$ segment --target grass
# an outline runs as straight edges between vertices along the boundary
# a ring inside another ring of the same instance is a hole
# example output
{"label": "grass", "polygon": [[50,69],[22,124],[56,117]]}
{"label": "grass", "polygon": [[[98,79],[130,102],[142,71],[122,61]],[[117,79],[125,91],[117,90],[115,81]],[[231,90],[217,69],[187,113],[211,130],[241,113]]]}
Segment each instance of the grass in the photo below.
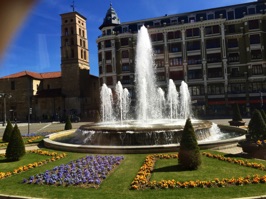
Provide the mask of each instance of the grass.
{"label": "grass", "polygon": [[[36,174],[43,172],[61,164],[65,164],[73,160],[86,156],[87,154],[67,152],[67,157],[50,163],[4,179],[0,180],[0,194],[20,195],[29,197],[48,198],[94,198],[101,199],[116,198],[116,199],[133,198],[146,199],[155,198],[232,198],[254,196],[266,194],[266,184],[253,184],[242,186],[235,186],[223,188],[202,188],[157,190],[153,190],[149,189],[145,190],[137,191],[130,190],[130,185],[137,173],[140,167],[142,166],[147,154],[138,154],[124,155],[125,159],[118,168],[117,168],[104,180],[99,189],[88,188],[66,187],[45,186],[22,184],[22,180]],[[176,180],[201,179],[215,178],[218,177],[222,178],[226,175],[230,177],[235,176],[253,174],[261,172],[265,175],[265,172],[250,168],[244,167],[210,158],[202,157],[203,163],[201,170],[191,172],[178,170],[176,159],[172,160],[157,160],[155,171],[151,177],[158,180],[175,178]],[[35,154],[26,154],[21,161],[15,162],[4,162],[0,162],[0,171],[16,168],[25,164],[40,160],[46,159],[47,157]],[[258,162],[255,160],[249,160],[253,162]],[[262,161],[265,165],[266,162]]]}

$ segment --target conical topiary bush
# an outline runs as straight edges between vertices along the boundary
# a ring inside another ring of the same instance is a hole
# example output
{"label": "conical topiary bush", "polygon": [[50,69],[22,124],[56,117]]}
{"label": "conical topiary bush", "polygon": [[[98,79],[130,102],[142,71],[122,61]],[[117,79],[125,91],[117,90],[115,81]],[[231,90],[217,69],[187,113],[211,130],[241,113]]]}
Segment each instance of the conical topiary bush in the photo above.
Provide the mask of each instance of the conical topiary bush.
{"label": "conical topiary bush", "polygon": [[238,104],[233,104],[233,108],[232,106],[233,110],[233,116],[232,121],[242,121],[242,117],[240,112]]}
{"label": "conical topiary bush", "polygon": [[10,161],[16,161],[20,159],[21,157],[25,155],[25,146],[21,135],[17,125],[15,125],[12,132],[8,145],[6,151],[6,158]]}
{"label": "conical topiary bush", "polygon": [[253,113],[250,121],[248,125],[248,132],[251,137],[251,139],[258,140],[258,139],[262,139],[266,137],[266,125],[264,120],[262,116],[260,111],[256,109],[255,109]]}
{"label": "conical topiary bush", "polygon": [[179,165],[184,169],[190,170],[194,170],[198,169],[201,164],[201,159],[200,150],[197,141],[196,137],[195,132],[190,119],[188,118],[185,125],[180,143],[179,157],[178,160]]}
{"label": "conical topiary bush", "polygon": [[266,122],[266,114],[264,110],[262,109],[260,111],[263,119],[264,119],[265,124]]}
{"label": "conical topiary bush", "polygon": [[13,129],[13,127],[10,121],[8,119],[7,124],[7,125],[4,132],[2,140],[5,142],[9,142]]}
{"label": "conical topiary bush", "polygon": [[65,126],[65,130],[69,130],[72,129],[72,125],[69,117],[69,115],[66,120]]}

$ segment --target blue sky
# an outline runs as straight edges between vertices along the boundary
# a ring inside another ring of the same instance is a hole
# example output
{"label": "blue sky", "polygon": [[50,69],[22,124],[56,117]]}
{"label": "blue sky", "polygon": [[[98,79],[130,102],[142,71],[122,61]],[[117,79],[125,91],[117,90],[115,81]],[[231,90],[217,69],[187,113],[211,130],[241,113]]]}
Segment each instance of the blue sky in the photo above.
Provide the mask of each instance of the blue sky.
{"label": "blue sky", "polygon": [[[60,71],[60,33],[61,19],[60,14],[72,11],[71,5],[73,0],[39,0],[17,32],[11,41],[0,61],[0,77],[22,71],[26,70],[36,72],[49,72]],[[174,0],[111,0],[112,4],[119,17],[121,22],[131,21],[161,16],[192,11],[212,8],[255,1],[256,0],[190,0],[188,1]],[[76,10],[78,12],[87,18],[87,29],[89,45],[90,59],[91,74],[98,76],[97,48],[96,39],[101,33],[98,28],[102,23],[110,4],[110,0],[75,0]]]}

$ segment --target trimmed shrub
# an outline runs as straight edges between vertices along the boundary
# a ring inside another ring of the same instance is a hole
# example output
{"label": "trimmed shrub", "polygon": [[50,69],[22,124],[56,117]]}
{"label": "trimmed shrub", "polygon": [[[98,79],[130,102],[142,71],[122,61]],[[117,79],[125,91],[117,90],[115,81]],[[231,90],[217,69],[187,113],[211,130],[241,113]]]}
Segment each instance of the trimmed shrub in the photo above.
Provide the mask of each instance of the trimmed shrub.
{"label": "trimmed shrub", "polygon": [[16,124],[13,129],[8,145],[6,151],[6,158],[10,161],[18,161],[21,157],[25,155],[25,146],[19,129],[17,125],[18,124]]}
{"label": "trimmed shrub", "polygon": [[262,108],[260,111],[265,123],[266,123],[266,114],[264,110]]}
{"label": "trimmed shrub", "polygon": [[10,121],[8,119],[7,124],[7,125],[4,132],[2,140],[5,142],[9,142],[13,129],[13,127]]}
{"label": "trimmed shrub", "polygon": [[260,111],[256,109],[255,109],[253,113],[250,121],[248,125],[248,131],[251,137],[251,139],[257,140],[262,138],[262,139],[266,137],[266,125]]}
{"label": "trimmed shrub", "polygon": [[69,130],[72,129],[72,126],[69,115],[66,120],[65,126],[65,130]]}
{"label": "trimmed shrub", "polygon": [[191,122],[190,118],[188,118],[185,125],[184,129],[182,133],[182,137],[180,142],[180,146],[178,162],[180,166],[184,169],[189,170],[197,170],[201,164],[201,159],[200,150],[197,141],[194,129]]}
{"label": "trimmed shrub", "polygon": [[240,112],[238,104],[233,104],[232,111],[233,109],[233,116],[232,121],[242,121],[242,117]]}

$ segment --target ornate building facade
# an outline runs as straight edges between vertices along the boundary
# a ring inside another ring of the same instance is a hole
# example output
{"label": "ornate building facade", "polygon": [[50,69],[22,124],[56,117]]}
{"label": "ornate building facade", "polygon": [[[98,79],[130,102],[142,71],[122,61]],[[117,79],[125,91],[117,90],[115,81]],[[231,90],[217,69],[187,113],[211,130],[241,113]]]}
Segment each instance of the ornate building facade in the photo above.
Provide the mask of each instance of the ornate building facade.
{"label": "ornate building facade", "polygon": [[106,83],[109,87],[114,88],[116,83],[119,81],[130,91],[134,99],[134,72],[136,43],[138,31],[142,25],[148,28],[154,51],[154,55],[158,85],[166,90],[169,79],[173,79],[176,85],[179,86],[183,80],[187,82],[192,96],[193,104],[196,114],[201,115],[209,114],[216,115],[228,115],[231,108],[231,104],[238,103],[243,115],[249,115],[253,108],[261,108],[265,102],[264,96],[266,93],[266,55],[265,51],[266,39],[266,1],[262,0],[258,0],[253,2],[192,12],[169,15],[141,20],[121,23],[116,12],[111,5],[107,12],[103,23],[99,28],[102,33],[97,40],[98,48],[99,74],[100,84]]}

